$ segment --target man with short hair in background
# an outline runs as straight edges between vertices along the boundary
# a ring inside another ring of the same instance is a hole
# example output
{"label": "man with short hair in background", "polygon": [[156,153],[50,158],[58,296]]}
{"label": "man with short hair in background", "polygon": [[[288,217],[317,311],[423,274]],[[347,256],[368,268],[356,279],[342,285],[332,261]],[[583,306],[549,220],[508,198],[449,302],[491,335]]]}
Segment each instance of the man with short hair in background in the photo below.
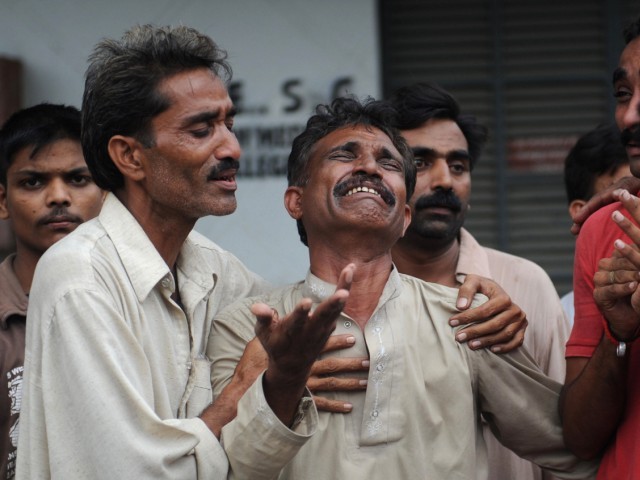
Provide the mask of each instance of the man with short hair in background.
{"label": "man with short hair in background", "polygon": [[14,113],[0,129],[0,218],[9,220],[15,238],[16,252],[8,256],[0,265],[0,479],[14,478],[22,397],[26,318],[30,289],[36,265],[43,253],[53,244],[99,213],[104,193],[94,183],[84,159],[80,143],[81,115],[75,107],[52,104],[40,104]]}
{"label": "man with short hair in background", "polygon": [[[620,139],[620,130],[613,124],[602,124],[581,136],[566,157],[564,169],[564,182],[569,205],[568,209],[571,218],[596,194],[606,189],[620,179],[631,175],[628,157]],[[574,312],[574,296],[573,290],[561,297],[561,302],[571,324],[573,324]]]}
{"label": "man with short hair in background", "polygon": [[[570,330],[553,283],[543,269],[529,260],[482,246],[463,226],[468,211],[472,185],[472,171],[478,160],[487,138],[487,130],[472,117],[461,113],[459,104],[451,94],[435,84],[419,83],[399,89],[389,100],[397,111],[397,125],[413,152],[417,169],[416,189],[411,199],[412,220],[405,235],[397,242],[392,251],[394,262],[400,272],[428,281],[451,287],[458,287],[469,274],[481,275],[497,282],[526,314],[529,325],[523,342],[544,373],[558,382],[563,382],[565,368],[564,346]],[[546,474],[536,465],[519,457],[501,445],[485,424],[484,432],[489,452],[489,478],[499,480],[533,480],[544,478]],[[466,331],[462,330],[457,335],[464,335]]]}

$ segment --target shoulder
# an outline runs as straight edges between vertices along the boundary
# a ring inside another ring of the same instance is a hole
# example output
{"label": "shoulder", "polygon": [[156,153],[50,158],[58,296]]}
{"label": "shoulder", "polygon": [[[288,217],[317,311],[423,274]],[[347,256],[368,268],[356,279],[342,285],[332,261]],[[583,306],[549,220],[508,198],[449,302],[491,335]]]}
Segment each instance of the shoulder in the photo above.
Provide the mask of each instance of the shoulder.
{"label": "shoulder", "polygon": [[624,209],[620,203],[616,202],[600,209],[590,216],[586,221],[582,227],[576,241],[576,257],[577,263],[587,262],[589,264],[595,264],[601,258],[609,256],[613,250],[613,241],[618,238],[627,239],[626,235],[617,226],[610,217],[615,210],[620,210],[624,215],[629,216],[628,212]]}
{"label": "shoulder", "polygon": [[281,287],[264,294],[246,297],[235,301],[225,307],[215,316],[214,323],[214,329],[225,328],[236,329],[243,326],[253,328],[256,320],[251,310],[251,306],[256,303],[265,303],[278,312],[278,315],[283,316],[290,312],[298,301],[302,297],[301,293],[303,282],[293,284]]}
{"label": "shoulder", "polygon": [[[421,280],[415,277],[404,274],[399,274],[402,284],[402,295],[411,299],[419,298],[428,303],[437,303],[446,306],[452,310],[458,311],[455,306],[457,299],[459,289]],[[486,295],[476,294],[472,303],[472,307],[484,303],[487,299]]]}
{"label": "shoulder", "polygon": [[526,276],[530,281],[535,280],[540,281],[552,285],[551,279],[543,268],[536,263],[528,259],[487,247],[482,247],[486,254],[491,266],[492,271],[497,270],[501,271],[501,279],[495,278],[498,283],[506,282],[515,277]]}
{"label": "shoulder", "polygon": [[601,208],[592,214],[585,222],[581,228],[578,240],[587,238],[600,237],[612,237],[622,232],[617,228],[608,228],[616,226],[611,218],[611,216],[615,210],[619,210],[628,216],[625,209],[622,206],[620,202],[615,202]]}
{"label": "shoulder", "polygon": [[280,315],[288,314],[294,307],[298,300],[302,298],[302,288],[305,282],[301,281],[288,285],[279,287],[262,294],[251,296],[235,301],[221,311],[219,315],[220,317],[245,314],[250,311],[250,307],[255,303],[264,303],[277,310]]}
{"label": "shoulder", "polygon": [[203,259],[214,272],[227,269],[241,272],[244,274],[258,276],[252,272],[232,253],[226,250],[195,230],[189,234],[188,239],[189,244],[197,250]]}
{"label": "shoulder", "polygon": [[57,300],[64,297],[71,292],[88,291],[96,291],[100,290],[101,279],[111,277],[122,279],[124,274],[116,249],[98,222],[95,219],[80,226],[73,232],[51,246],[40,259],[37,264],[31,289],[29,311],[36,305],[46,305],[53,306]]}

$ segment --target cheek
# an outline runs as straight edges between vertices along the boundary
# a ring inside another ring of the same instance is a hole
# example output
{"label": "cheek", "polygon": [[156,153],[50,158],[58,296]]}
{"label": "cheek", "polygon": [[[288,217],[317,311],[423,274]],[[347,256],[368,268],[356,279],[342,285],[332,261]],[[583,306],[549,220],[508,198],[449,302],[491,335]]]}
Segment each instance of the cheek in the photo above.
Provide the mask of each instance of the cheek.
{"label": "cheek", "polygon": [[614,114],[615,122],[618,128],[621,132],[624,128],[624,123],[623,119],[627,108],[629,104],[627,103],[628,104],[624,104],[616,105]]}

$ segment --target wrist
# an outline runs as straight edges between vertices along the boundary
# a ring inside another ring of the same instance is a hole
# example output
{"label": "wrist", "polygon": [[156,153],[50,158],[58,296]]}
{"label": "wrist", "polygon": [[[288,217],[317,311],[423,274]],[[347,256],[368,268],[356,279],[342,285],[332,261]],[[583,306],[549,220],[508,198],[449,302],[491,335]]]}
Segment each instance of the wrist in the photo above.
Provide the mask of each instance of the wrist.
{"label": "wrist", "polygon": [[610,323],[605,319],[603,317],[603,326],[605,335],[612,344],[616,345],[622,343],[631,344],[638,336],[638,331],[640,327],[636,328],[633,332],[621,332],[611,327]]}
{"label": "wrist", "polygon": [[295,389],[304,388],[310,374],[310,368],[299,371],[284,370],[280,369],[274,364],[270,364],[266,371],[264,376],[265,382],[274,388],[285,389]]}
{"label": "wrist", "polygon": [[628,340],[621,339],[627,337],[621,337],[611,330],[609,323],[604,319],[603,321],[604,335],[610,343],[614,345],[615,347],[616,356],[621,358],[626,356],[627,351],[630,347],[631,342],[635,339],[636,335],[634,335]]}

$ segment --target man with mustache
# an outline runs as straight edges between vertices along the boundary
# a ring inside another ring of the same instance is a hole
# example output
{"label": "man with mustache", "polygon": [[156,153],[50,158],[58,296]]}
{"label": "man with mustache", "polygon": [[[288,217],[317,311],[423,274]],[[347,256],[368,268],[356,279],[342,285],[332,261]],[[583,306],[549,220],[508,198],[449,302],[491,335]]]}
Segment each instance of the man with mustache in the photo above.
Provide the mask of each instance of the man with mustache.
{"label": "man with mustache", "polygon": [[[562,408],[566,445],[584,459],[603,455],[597,479],[640,479],[640,381],[640,350],[636,342],[640,333],[639,271],[638,248],[640,244],[638,198],[626,191],[617,191],[619,201],[607,206],[592,214],[582,226],[577,240],[574,275],[575,321],[566,349],[567,369]],[[615,118],[627,154],[632,175],[640,178],[640,17],[624,31],[625,46],[613,75],[613,88],[616,101]]]}
{"label": "man with mustache", "polygon": [[16,251],[5,259],[0,266],[0,479],[14,478],[19,428],[19,419],[22,391],[26,319],[26,313],[32,281],[36,265],[43,253],[53,244],[99,213],[103,195],[92,179],[84,159],[80,143],[80,113],[75,107],[50,104],[40,104],[14,113],[0,129],[0,218],[9,220],[15,237]]}
{"label": "man with mustache", "polygon": [[255,333],[270,357],[267,365],[257,341],[249,345],[227,389],[212,402],[209,361],[206,355],[210,326],[216,311],[235,300],[264,290],[264,282],[245,268],[237,258],[191,230],[198,219],[206,215],[226,215],[235,211],[236,172],[241,151],[233,130],[235,110],[225,84],[231,74],[225,53],[208,36],[188,27],[158,27],[147,25],[133,27],[120,39],[105,39],[94,48],[86,75],[82,114],[82,147],[95,183],[109,192],[99,216],[59,242],[42,257],[35,274],[28,315],[23,402],[16,478],[23,479],[194,479],[251,478],[256,464],[267,478],[282,467],[314,431],[318,414],[304,388],[311,368],[329,336],[348,293],[352,271],[346,269],[336,291],[312,312],[308,301],[301,301],[285,319],[259,321]]}
{"label": "man with mustache", "polygon": [[[305,130],[294,140],[288,164],[289,185],[285,194],[285,207],[297,222],[301,240],[309,247],[310,266],[305,280],[256,298],[246,299],[230,306],[215,318],[209,345],[215,394],[221,391],[230,381],[247,342],[253,338],[254,312],[267,321],[289,313],[301,298],[308,297],[317,305],[339,285],[344,265],[354,265],[352,285],[333,335],[352,335],[356,341],[351,349],[332,352],[322,357],[369,357],[371,370],[358,376],[367,383],[366,391],[328,392],[329,398],[345,398],[353,406],[350,414],[320,412],[318,431],[282,471],[280,479],[344,480],[349,479],[490,479],[479,414],[483,413],[505,444],[524,456],[570,478],[581,478],[593,470],[593,465],[581,463],[564,448],[557,407],[560,384],[543,375],[522,348],[499,356],[486,349],[472,350],[457,342],[448,320],[456,311],[457,289],[424,281],[398,272],[392,263],[391,249],[412,221],[408,200],[416,183],[414,159],[407,145],[393,125],[393,109],[385,102],[370,101],[363,104],[352,98],[338,98],[329,106],[320,106],[308,122]],[[256,465],[256,478],[262,478]]]}
{"label": "man with mustache", "polygon": [[[392,249],[394,263],[400,272],[428,281],[451,287],[459,286],[467,274],[475,274],[490,278],[502,286],[512,299],[526,314],[529,324],[524,344],[544,373],[558,382],[562,382],[565,368],[564,347],[570,329],[555,288],[547,274],[537,265],[526,259],[481,246],[463,226],[469,207],[472,171],[480,155],[487,138],[486,128],[478,124],[473,117],[461,113],[457,101],[446,91],[437,85],[420,83],[399,89],[389,100],[397,111],[397,125],[413,152],[417,169],[416,189],[411,200],[412,220],[405,234]],[[520,458],[501,445],[485,424],[485,436],[489,450],[489,478],[496,479],[534,480],[550,476],[534,464]]]}

